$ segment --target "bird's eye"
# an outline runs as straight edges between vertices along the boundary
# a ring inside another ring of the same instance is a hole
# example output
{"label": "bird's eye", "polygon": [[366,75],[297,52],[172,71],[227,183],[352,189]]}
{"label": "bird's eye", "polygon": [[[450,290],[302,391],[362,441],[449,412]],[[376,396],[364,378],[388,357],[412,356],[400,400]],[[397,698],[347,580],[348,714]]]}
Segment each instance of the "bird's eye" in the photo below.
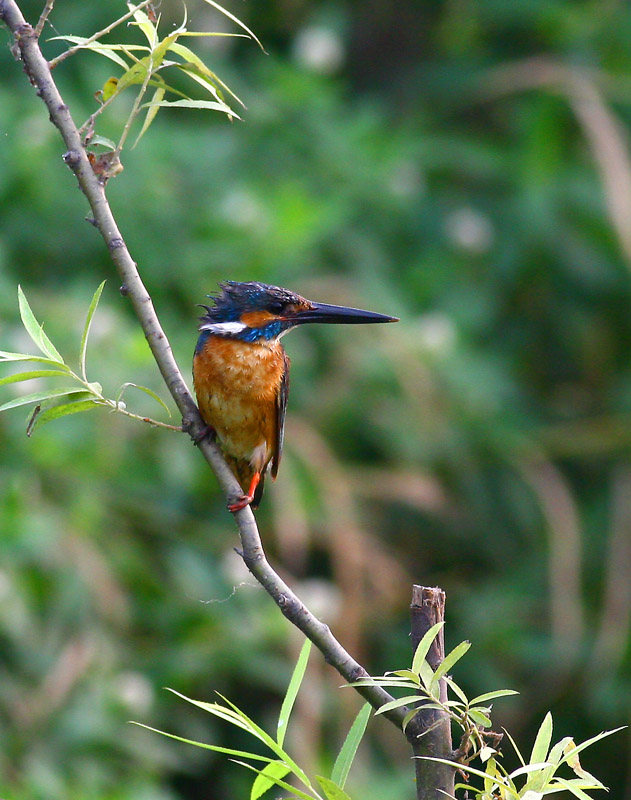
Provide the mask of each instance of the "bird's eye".
{"label": "bird's eye", "polygon": [[279,301],[275,301],[268,304],[268,309],[271,313],[276,314],[281,314],[284,309],[284,304]]}

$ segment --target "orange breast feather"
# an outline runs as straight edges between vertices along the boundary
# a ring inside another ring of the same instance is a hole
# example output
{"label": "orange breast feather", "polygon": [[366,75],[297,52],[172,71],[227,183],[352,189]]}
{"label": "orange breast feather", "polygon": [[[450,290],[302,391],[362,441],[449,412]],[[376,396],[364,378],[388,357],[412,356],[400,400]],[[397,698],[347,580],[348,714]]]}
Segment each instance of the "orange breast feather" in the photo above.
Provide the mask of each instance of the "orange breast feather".
{"label": "orange breast feather", "polygon": [[193,373],[195,390],[201,414],[205,422],[215,429],[219,443],[242,483],[249,480],[253,471],[263,471],[271,459],[278,457],[278,422],[277,405],[286,364],[284,351],[278,342],[270,344],[249,343],[210,335],[194,359]]}

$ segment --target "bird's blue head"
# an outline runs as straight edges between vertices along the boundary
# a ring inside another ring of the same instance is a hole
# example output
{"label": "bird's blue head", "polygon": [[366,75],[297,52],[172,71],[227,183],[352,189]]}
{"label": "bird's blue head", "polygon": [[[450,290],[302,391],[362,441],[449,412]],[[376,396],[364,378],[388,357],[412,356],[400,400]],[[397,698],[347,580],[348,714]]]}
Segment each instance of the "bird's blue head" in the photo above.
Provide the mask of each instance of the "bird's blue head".
{"label": "bird's blue head", "polygon": [[256,282],[243,282],[227,281],[220,284],[221,292],[210,296],[215,306],[202,306],[208,312],[200,318],[200,332],[253,343],[265,343],[272,342],[297,325],[310,322],[335,323],[369,323],[398,321],[394,317],[342,306],[336,306],[313,302],[295,293],[279,287]]}

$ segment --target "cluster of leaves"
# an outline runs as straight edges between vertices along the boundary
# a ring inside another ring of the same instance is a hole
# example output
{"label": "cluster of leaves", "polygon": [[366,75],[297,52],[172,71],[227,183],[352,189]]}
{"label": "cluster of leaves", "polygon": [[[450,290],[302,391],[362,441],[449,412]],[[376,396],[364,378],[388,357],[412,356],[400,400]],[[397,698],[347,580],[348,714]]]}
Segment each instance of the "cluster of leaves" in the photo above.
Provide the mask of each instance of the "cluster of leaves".
{"label": "cluster of leaves", "polygon": [[[548,713],[540,726],[528,762],[523,756],[510,734],[504,731],[521,765],[510,772],[503,765],[501,752],[487,743],[491,737],[498,745],[502,735],[490,733],[492,707],[488,701],[518,693],[512,690],[491,691],[470,699],[447,672],[468,652],[471,643],[463,642],[453,649],[434,671],[425,657],[442,626],[442,621],[431,628],[418,645],[410,668],[387,673],[383,676],[361,680],[352,686],[376,685],[399,689],[413,689],[416,693],[387,703],[377,711],[377,715],[398,707],[414,704],[414,708],[407,714],[404,726],[422,709],[432,708],[442,712],[464,732],[455,760],[421,757],[453,766],[460,773],[474,775],[483,779],[483,786],[478,788],[468,783],[457,783],[455,791],[465,791],[478,800],[541,800],[546,795],[567,791],[580,800],[591,800],[588,790],[607,789],[599,780],[582,768],[578,753],[620,729],[603,732],[577,745],[571,737],[565,737],[552,746],[553,717]],[[247,733],[270,750],[271,756],[194,741],[146,726],[141,726],[183,742],[230,756],[234,762],[256,773],[249,800],[257,800],[275,785],[290,793],[286,796],[298,800],[351,800],[345,789],[347,777],[370,718],[370,705],[366,702],[355,719],[333,766],[330,778],[318,775],[314,778],[325,798],[316,789],[313,782],[285,749],[284,744],[289,718],[304,676],[311,647],[309,640],[305,640],[281,707],[275,737],[269,734],[233,703],[220,695],[223,703],[210,703],[194,700],[174,691],[176,695]],[[443,680],[458,699],[441,701],[440,685]],[[556,774],[566,764],[578,777],[565,778]],[[469,764],[477,756],[485,769],[474,768]],[[291,775],[302,788],[297,788],[286,781]],[[253,765],[252,761],[266,764],[260,769]]]}
{"label": "cluster of leaves", "polygon": [[[225,93],[242,106],[242,102],[235,94],[199,56],[178,40],[188,37],[209,37],[222,36],[251,38],[260,43],[254,33],[236,17],[213,0],[204,0],[239,26],[246,33],[191,31],[186,28],[186,17],[176,30],[161,38],[159,32],[159,18],[150,0],[144,0],[139,4],[128,3],[129,11],[105,29],[89,37],[69,35],[53,37],[70,43],[73,47],[50,62],[52,67],[79,50],[90,50],[114,62],[124,70],[120,76],[110,77],[95,95],[101,106],[82,126],[85,144],[105,146],[105,153],[93,158],[95,169],[111,177],[121,170],[119,156],[132,125],[141,112],[145,112],[144,121],[133,146],[139,142],[154,120],[160,108],[175,107],[216,111],[226,114],[231,119],[239,116],[226,102]],[[127,89],[134,86],[139,88],[118,143],[95,133],[95,119]],[[104,43],[101,38],[130,17],[147,40],[147,44]],[[212,99],[194,99],[166,81],[161,73],[168,69],[183,74],[198,84]],[[143,103],[150,86],[154,91],[151,99]],[[175,100],[165,99],[167,95],[179,97]]]}
{"label": "cluster of leaves", "polygon": [[0,411],[35,404],[27,424],[27,433],[29,437],[39,426],[61,417],[103,407],[142,421],[168,428],[174,427],[129,412],[122,398],[126,389],[132,387],[140,390],[151,396],[170,414],[169,409],[159,396],[149,388],[130,382],[124,383],[120,388],[115,399],[104,397],[102,384],[88,380],[86,368],[87,345],[92,322],[105,282],[101,282],[94,294],[88,309],[79,347],[78,370],[74,371],[66,362],[43,329],[43,325],[38,322],[22,289],[18,286],[18,298],[21,320],[27,333],[42,355],[0,351],[0,362],[11,363],[29,362],[47,367],[12,374],[0,379],[0,385],[12,384],[38,379],[52,380],[62,377],[69,383],[22,395],[0,405]]}
{"label": "cluster of leaves", "polygon": [[[402,690],[412,690],[414,694],[401,697],[382,706],[377,715],[402,706],[415,705],[405,717],[404,728],[423,709],[435,709],[448,717],[462,732],[460,745],[452,760],[422,756],[422,758],[447,764],[465,775],[469,773],[483,779],[482,789],[466,783],[458,783],[455,790],[464,790],[479,800],[540,800],[546,795],[566,790],[581,800],[590,800],[589,790],[607,790],[603,783],[581,767],[579,753],[591,745],[621,729],[603,732],[577,745],[568,736],[551,746],[553,723],[551,713],[547,714],[538,731],[529,760],[525,760],[509,732],[504,731],[520,762],[520,766],[509,772],[502,762],[502,753],[498,748],[502,735],[491,731],[491,701],[500,697],[518,694],[513,690],[504,689],[487,692],[470,699],[448,673],[470,648],[470,641],[462,642],[449,652],[434,671],[425,657],[444,623],[440,622],[428,630],[417,646],[410,668],[389,672],[382,676],[363,680],[354,685],[375,685]],[[558,769],[566,763],[578,777],[568,778],[557,775]],[[456,699],[441,700],[441,685],[443,681]],[[469,763],[478,757],[484,769],[472,767]]]}
{"label": "cluster of leaves", "polygon": [[[156,732],[180,741],[227,755],[236,763],[256,773],[250,794],[250,800],[257,800],[274,786],[289,792],[288,797],[298,800],[351,800],[344,789],[351,766],[367,725],[370,714],[370,706],[366,703],[358,713],[341,748],[329,777],[317,775],[314,780],[319,786],[319,792],[305,771],[298,765],[285,748],[284,743],[291,712],[304,676],[311,648],[311,642],[306,639],[299,656],[280,710],[275,737],[269,734],[233,703],[220,695],[224,703],[209,703],[190,699],[178,692],[174,694],[245,732],[262,744],[271,752],[271,756],[194,741],[161,731]],[[289,775],[303,788],[290,785],[287,781]],[[260,769],[253,765],[251,761],[266,764]],[[141,725],[151,731],[156,729]]]}

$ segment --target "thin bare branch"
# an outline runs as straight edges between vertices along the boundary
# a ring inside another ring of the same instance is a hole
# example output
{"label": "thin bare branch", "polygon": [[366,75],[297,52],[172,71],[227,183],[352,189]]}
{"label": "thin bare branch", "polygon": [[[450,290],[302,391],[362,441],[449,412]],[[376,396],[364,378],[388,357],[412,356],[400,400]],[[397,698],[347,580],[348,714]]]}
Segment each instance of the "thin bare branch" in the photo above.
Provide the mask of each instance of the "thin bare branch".
{"label": "thin bare branch", "polygon": [[55,0],[46,0],[46,3],[35,28],[35,36],[40,37],[46,22],[51,12],[52,12]]}
{"label": "thin bare branch", "polygon": [[[31,82],[46,105],[52,121],[59,130],[67,148],[63,159],[75,176],[90,205],[95,224],[102,236],[123,283],[125,296],[130,300],[165,383],[183,417],[184,426],[193,438],[199,438],[206,427],[176,362],[151,300],[114,218],[105,195],[105,190],[92,169],[75,123],[53,80],[48,63],[42,54],[33,29],[25,20],[15,0],[0,0],[0,17],[14,34],[17,48]],[[327,626],[315,617],[276,573],[266,559],[253,513],[248,505],[234,515],[241,539],[243,559],[252,573],[274,600],[284,615],[315,643],[328,662],[349,682],[368,677],[368,673],[337,641]],[[226,463],[218,447],[207,439],[201,441],[199,446],[227,499],[241,496],[242,490]],[[357,687],[358,692],[376,708],[392,700],[391,696],[380,687],[370,686]],[[398,708],[384,715],[400,728],[408,709]],[[406,728],[408,736],[413,735],[413,723]],[[149,4],[145,2],[136,8]]]}

